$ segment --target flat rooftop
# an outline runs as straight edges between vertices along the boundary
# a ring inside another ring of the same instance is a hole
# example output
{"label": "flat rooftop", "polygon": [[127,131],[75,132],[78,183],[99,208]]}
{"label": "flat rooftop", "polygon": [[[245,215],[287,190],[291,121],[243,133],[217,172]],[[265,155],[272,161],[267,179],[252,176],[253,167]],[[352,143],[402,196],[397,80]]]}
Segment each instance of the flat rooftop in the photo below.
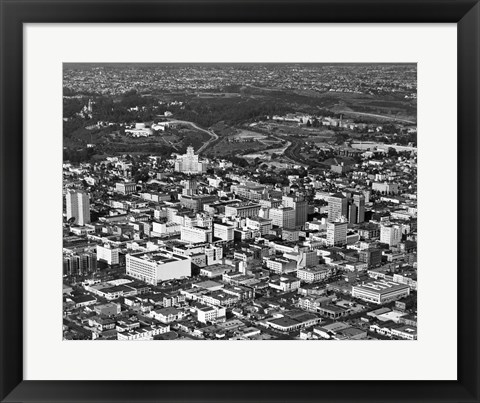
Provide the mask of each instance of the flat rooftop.
{"label": "flat rooftop", "polygon": [[299,321],[286,317],[275,318],[277,319],[268,320],[267,322],[275,325],[287,328],[288,327],[299,325],[300,323]]}
{"label": "flat rooftop", "polygon": [[130,256],[147,261],[154,261],[161,264],[182,260],[187,260],[188,258],[184,256],[177,254],[173,255],[167,252],[153,252],[145,253],[143,252],[139,254],[131,254]]}
{"label": "flat rooftop", "polygon": [[256,203],[248,202],[239,202],[241,203],[236,203],[231,206],[231,207],[240,208],[257,207],[261,207],[260,204]]}
{"label": "flat rooftop", "polygon": [[219,264],[214,264],[216,265],[207,266],[201,269],[208,272],[209,272],[216,273],[214,272],[229,271],[234,270],[234,267],[230,266],[231,265]]}
{"label": "flat rooftop", "polygon": [[195,283],[192,284],[192,287],[194,287],[206,289],[219,287],[223,287],[223,284],[214,281],[206,280],[208,281],[204,281]]}
{"label": "flat rooftop", "polygon": [[329,270],[331,269],[327,266],[315,266],[311,267],[306,267],[298,269],[298,271],[304,271],[312,273],[324,272]]}
{"label": "flat rooftop", "polygon": [[320,307],[320,309],[324,311],[337,312],[344,312],[347,310],[343,308],[335,305],[329,304],[327,304]]}
{"label": "flat rooftop", "polygon": [[375,292],[382,294],[387,294],[393,291],[409,288],[409,286],[404,284],[397,283],[392,281],[379,280],[359,285],[352,286],[354,289],[358,290],[358,289],[366,291]]}

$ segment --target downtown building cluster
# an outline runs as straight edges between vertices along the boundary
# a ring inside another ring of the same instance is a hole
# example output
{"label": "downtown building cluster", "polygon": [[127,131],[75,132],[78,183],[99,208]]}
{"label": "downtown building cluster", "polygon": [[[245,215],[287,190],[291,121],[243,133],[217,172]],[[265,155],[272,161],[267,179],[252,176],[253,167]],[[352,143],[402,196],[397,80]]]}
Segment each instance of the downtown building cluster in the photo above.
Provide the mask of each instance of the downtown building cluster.
{"label": "downtown building cluster", "polygon": [[[259,183],[259,171],[238,167],[228,161],[200,158],[190,146],[185,153],[172,158],[118,156],[76,165],[65,162],[63,167],[64,197],[63,293],[64,297],[63,335],[65,339],[134,340],[170,339],[220,339],[243,340],[300,339],[310,340],[391,339],[416,340],[417,245],[416,151],[390,154],[374,149],[362,150],[357,153],[357,161],[345,170],[334,164],[319,173],[288,176],[288,184]],[[136,180],[132,172],[139,169],[148,173],[148,180]],[[336,151],[340,156],[349,150],[349,146],[339,146]]]}

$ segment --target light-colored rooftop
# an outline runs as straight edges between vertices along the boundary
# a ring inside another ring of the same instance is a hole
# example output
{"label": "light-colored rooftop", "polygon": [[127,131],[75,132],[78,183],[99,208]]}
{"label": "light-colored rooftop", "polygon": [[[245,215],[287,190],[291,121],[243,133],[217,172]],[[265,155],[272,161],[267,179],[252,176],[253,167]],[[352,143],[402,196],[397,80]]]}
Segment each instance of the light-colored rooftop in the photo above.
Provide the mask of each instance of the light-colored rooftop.
{"label": "light-colored rooftop", "polygon": [[397,283],[392,281],[382,280],[378,280],[360,285],[355,285],[353,289],[362,289],[366,291],[378,292],[380,294],[385,294],[394,291],[402,289],[409,288],[408,285]]}

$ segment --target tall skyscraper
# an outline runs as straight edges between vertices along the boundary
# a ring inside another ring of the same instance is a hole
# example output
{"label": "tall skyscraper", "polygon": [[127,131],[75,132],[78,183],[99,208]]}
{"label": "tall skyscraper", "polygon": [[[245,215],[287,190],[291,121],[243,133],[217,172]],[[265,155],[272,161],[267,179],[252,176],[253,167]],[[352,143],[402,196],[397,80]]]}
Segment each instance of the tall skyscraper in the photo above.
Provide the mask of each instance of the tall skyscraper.
{"label": "tall skyscraper", "polygon": [[347,242],[347,232],[348,222],[327,222],[327,245],[332,246],[344,246]]}
{"label": "tall skyscraper", "polygon": [[348,200],[345,196],[340,193],[336,193],[328,198],[328,220],[332,222],[336,222],[341,220],[343,216],[346,218],[348,214]]}
{"label": "tall skyscraper", "polygon": [[355,223],[363,223],[365,220],[365,197],[364,195],[360,193],[355,193],[357,194],[353,194],[353,203],[356,207],[356,219]]}
{"label": "tall skyscraper", "polygon": [[295,212],[293,208],[280,206],[278,208],[274,208],[270,209],[269,215],[273,225],[283,228],[295,228]]}
{"label": "tall skyscraper", "polygon": [[358,211],[357,205],[353,203],[349,203],[348,208],[348,222],[353,224],[357,223],[357,219]]}
{"label": "tall skyscraper", "polygon": [[182,190],[182,195],[186,195],[190,196],[196,194],[197,192],[197,181],[194,179],[188,179],[181,182],[184,188]]}
{"label": "tall skyscraper", "polygon": [[282,197],[282,202],[283,206],[293,208],[295,211],[295,226],[304,226],[307,220],[308,210],[308,205],[306,201],[302,197],[298,196],[292,196],[288,195]]}
{"label": "tall skyscraper", "polygon": [[81,190],[68,190],[66,196],[66,204],[67,220],[73,217],[75,218],[75,223],[81,226],[90,223],[90,210],[89,197],[87,193]]}

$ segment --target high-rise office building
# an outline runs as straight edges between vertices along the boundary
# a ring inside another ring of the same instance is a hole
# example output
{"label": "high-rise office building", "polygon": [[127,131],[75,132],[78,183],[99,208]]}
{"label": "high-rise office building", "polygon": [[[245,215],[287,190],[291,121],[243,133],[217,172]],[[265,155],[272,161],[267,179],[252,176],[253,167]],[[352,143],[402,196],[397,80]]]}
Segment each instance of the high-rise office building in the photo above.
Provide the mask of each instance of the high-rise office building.
{"label": "high-rise office building", "polygon": [[364,195],[360,193],[355,193],[357,194],[353,194],[353,203],[356,207],[356,218],[354,222],[355,223],[363,223],[365,220],[365,197]]}
{"label": "high-rise office building", "polygon": [[401,242],[403,231],[403,225],[391,224],[389,225],[380,225],[380,242],[387,244],[391,247],[396,245]]}
{"label": "high-rise office building", "polygon": [[336,193],[328,198],[328,221],[335,222],[340,221],[343,217],[347,217],[348,213],[348,199],[344,195],[340,193]]}
{"label": "high-rise office building", "polygon": [[233,241],[234,237],[234,226],[226,224],[220,223],[217,223],[213,224],[213,233],[215,237],[225,241]]}
{"label": "high-rise office building", "polygon": [[302,197],[298,196],[292,196],[288,195],[282,197],[282,203],[284,207],[292,207],[295,211],[295,226],[304,226],[307,220],[308,210],[308,205],[306,201]]}
{"label": "high-rise office building", "polygon": [[279,206],[281,207],[270,209],[270,220],[272,220],[272,225],[274,225],[283,228],[295,228],[295,210],[290,207],[285,207]]}
{"label": "high-rise office building", "polygon": [[97,267],[97,256],[94,252],[90,251],[75,253],[63,256],[63,265],[64,275],[80,275],[96,271]]}
{"label": "high-rise office building", "polygon": [[300,250],[297,262],[297,268],[300,268],[316,266],[319,262],[319,259],[316,251],[314,250]]}
{"label": "high-rise office building", "polygon": [[75,223],[81,226],[90,223],[90,210],[89,197],[87,193],[81,190],[68,190],[66,196],[66,206],[67,220],[71,218],[75,218]]}
{"label": "high-rise office building", "polygon": [[354,224],[357,222],[358,209],[356,204],[350,203],[349,202],[348,209],[348,222]]}
{"label": "high-rise office building", "polygon": [[182,195],[192,196],[193,195],[197,193],[197,189],[198,185],[196,180],[192,179],[188,179],[181,182],[181,183],[183,187],[182,191]]}
{"label": "high-rise office building", "polygon": [[342,246],[346,244],[347,240],[347,232],[348,222],[327,222],[327,245],[332,246]]}

